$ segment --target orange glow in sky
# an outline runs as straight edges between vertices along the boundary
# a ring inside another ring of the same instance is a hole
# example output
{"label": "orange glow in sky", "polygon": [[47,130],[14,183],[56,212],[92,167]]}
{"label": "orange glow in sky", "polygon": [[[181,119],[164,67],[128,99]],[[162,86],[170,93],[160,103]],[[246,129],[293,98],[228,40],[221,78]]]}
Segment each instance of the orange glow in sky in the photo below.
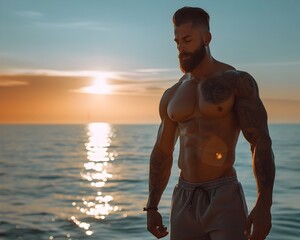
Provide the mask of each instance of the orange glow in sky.
{"label": "orange glow in sky", "polygon": [[[175,11],[184,6],[183,1],[172,0],[172,4],[158,0],[148,1],[133,0],[128,3],[124,1],[93,1],[92,5],[84,1],[46,1],[24,1],[0,1],[0,123],[80,123],[99,122],[122,123],[159,123],[159,101],[164,91],[176,83],[183,76],[178,65],[178,54],[174,40],[172,17]],[[234,67],[239,70],[249,72],[256,80],[260,89],[260,95],[268,111],[269,122],[292,123],[300,123],[300,99],[299,95],[300,83],[300,50],[299,46],[300,32],[296,30],[300,23],[300,16],[298,12],[300,1],[279,1],[275,4],[271,4],[267,1],[254,0],[241,3],[221,0],[205,1],[191,0],[188,4],[204,8],[210,14],[212,39],[210,49],[213,57]]]}

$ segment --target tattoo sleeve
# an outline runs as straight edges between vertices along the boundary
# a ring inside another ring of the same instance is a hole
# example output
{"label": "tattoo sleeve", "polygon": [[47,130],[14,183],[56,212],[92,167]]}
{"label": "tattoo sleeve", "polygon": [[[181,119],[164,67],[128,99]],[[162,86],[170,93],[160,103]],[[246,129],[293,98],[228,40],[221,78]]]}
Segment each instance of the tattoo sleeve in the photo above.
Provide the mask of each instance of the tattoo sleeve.
{"label": "tattoo sleeve", "polygon": [[257,186],[259,195],[266,193],[269,197],[270,201],[272,201],[272,195],[275,173],[274,155],[272,149],[272,144],[267,125],[267,114],[262,102],[259,97],[258,87],[255,81],[248,73],[240,72],[240,76],[236,79],[235,86],[237,94],[235,105],[235,109],[240,127],[245,137],[249,142],[251,146],[254,173],[256,178]]}
{"label": "tattoo sleeve", "polygon": [[167,155],[162,152],[157,146],[155,146],[152,152],[150,159],[149,183],[149,196],[148,200],[147,207],[157,207],[169,180],[173,159],[172,155]]}

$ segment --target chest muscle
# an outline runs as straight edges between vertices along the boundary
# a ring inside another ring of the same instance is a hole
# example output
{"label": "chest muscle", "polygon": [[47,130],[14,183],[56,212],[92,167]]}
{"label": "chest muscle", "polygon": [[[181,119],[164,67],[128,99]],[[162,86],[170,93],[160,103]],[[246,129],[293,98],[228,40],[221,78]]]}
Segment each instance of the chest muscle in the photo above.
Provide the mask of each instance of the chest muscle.
{"label": "chest muscle", "polygon": [[223,79],[212,80],[207,80],[202,83],[200,83],[189,81],[184,82],[179,86],[170,100],[168,107],[168,114],[171,119],[178,122],[183,122],[195,117],[219,118],[224,116],[230,112],[232,108],[234,101],[234,95],[231,86]]}

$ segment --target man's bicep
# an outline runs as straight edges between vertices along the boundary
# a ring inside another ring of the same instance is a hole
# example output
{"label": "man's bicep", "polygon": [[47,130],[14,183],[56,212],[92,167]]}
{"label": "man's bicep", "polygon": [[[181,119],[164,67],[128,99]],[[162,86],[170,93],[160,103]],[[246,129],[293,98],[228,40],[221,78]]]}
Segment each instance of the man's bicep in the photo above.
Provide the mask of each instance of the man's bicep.
{"label": "man's bicep", "polygon": [[170,99],[170,90],[168,90],[163,94],[159,107],[159,112],[161,120],[161,124],[160,124],[157,136],[155,147],[166,154],[170,154],[173,153],[174,147],[178,137],[178,124],[172,120],[170,118],[167,111],[169,99]]}
{"label": "man's bicep", "polygon": [[237,99],[235,105],[235,109],[239,125],[246,139],[252,144],[256,144],[258,139],[262,137],[268,137],[269,133],[268,134],[267,117],[267,113],[263,104],[258,96],[254,98],[243,98]]}
{"label": "man's bicep", "polygon": [[174,150],[174,147],[176,143],[178,136],[178,128],[177,123],[174,122],[167,118],[164,119],[163,118],[158,131],[155,147],[156,146],[161,151],[166,154],[172,154]]}
{"label": "man's bicep", "polygon": [[235,101],[235,110],[239,125],[246,139],[252,144],[256,141],[258,137],[264,136],[268,136],[267,113],[265,108],[259,96],[259,91],[258,86],[255,80],[251,75],[246,72],[240,72],[236,84],[236,89],[237,93]]}

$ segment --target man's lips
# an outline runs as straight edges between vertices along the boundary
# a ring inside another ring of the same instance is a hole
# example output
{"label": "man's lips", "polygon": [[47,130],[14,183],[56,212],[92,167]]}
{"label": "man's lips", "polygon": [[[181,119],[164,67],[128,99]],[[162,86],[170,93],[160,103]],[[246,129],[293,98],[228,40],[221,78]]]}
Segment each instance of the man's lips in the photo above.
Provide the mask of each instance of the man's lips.
{"label": "man's lips", "polygon": [[181,53],[182,54],[178,54],[180,55],[178,56],[180,60],[184,60],[190,58],[191,55],[190,54],[186,54],[185,52],[185,54]]}

